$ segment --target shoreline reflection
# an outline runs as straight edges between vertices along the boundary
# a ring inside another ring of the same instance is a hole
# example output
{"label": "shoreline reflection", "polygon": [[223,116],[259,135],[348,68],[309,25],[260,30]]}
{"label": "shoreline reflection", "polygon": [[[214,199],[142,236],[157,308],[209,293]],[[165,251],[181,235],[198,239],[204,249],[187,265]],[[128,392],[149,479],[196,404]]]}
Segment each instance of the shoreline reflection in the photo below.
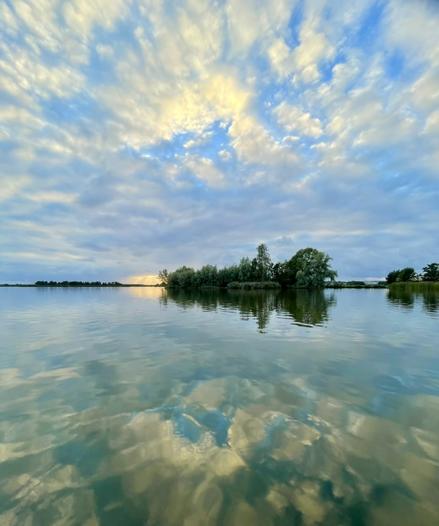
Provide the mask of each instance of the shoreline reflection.
{"label": "shoreline reflection", "polygon": [[416,304],[422,303],[423,310],[429,314],[436,315],[439,313],[439,290],[433,287],[428,287],[428,286],[420,288],[417,284],[404,284],[391,287],[388,290],[387,298],[389,303],[395,306],[407,309],[413,309]]}
{"label": "shoreline reflection", "polygon": [[330,310],[336,303],[335,293],[322,290],[309,291],[305,290],[271,291],[239,291],[235,290],[227,291],[214,289],[196,290],[189,291],[185,290],[168,289],[162,294],[161,301],[164,305],[172,302],[185,309],[197,306],[206,311],[215,311],[219,309],[234,310],[239,311],[242,319],[256,319],[259,331],[264,331],[267,327],[274,312],[277,317],[284,315],[291,318],[293,324],[308,327],[319,326],[323,325],[330,319],[329,314]]}

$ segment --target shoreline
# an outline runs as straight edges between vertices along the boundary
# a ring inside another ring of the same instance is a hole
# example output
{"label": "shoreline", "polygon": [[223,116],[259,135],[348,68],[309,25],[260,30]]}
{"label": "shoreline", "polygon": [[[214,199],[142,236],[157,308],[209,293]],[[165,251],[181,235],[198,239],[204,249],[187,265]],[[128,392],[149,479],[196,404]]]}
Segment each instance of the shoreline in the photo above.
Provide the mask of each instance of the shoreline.
{"label": "shoreline", "polygon": [[162,286],[158,285],[134,284],[104,284],[96,285],[92,284],[88,285],[87,284],[79,285],[64,285],[60,284],[48,285],[24,284],[0,284],[0,287],[7,288],[13,287],[20,288],[117,288],[140,287],[145,287],[158,288]]}

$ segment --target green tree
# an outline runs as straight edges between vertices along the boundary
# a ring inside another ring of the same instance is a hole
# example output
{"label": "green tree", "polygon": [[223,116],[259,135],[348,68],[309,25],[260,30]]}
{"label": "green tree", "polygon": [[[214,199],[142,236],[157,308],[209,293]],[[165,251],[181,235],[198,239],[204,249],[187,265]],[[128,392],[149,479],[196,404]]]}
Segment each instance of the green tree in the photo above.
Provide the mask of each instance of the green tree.
{"label": "green tree", "polygon": [[431,263],[429,264],[423,268],[422,279],[424,281],[439,281],[439,263]]}
{"label": "green tree", "polygon": [[243,282],[247,282],[252,281],[252,264],[249,258],[245,257],[240,260],[240,262],[238,266],[238,281]]}
{"label": "green tree", "polygon": [[216,266],[210,265],[204,265],[197,273],[197,281],[199,285],[204,286],[216,286],[218,283],[218,271]]}
{"label": "green tree", "polygon": [[236,265],[231,265],[233,266],[221,268],[218,272],[218,285],[221,287],[226,287],[230,283],[234,281],[239,281],[239,267]]}
{"label": "green tree", "polygon": [[296,280],[295,274],[288,264],[288,261],[276,263],[273,267],[273,280],[279,283],[283,287],[294,284]]}
{"label": "green tree", "polygon": [[167,269],[163,269],[159,271],[158,276],[162,285],[167,286],[168,284],[168,273]]}
{"label": "green tree", "polygon": [[398,281],[408,281],[412,280],[416,277],[416,273],[414,268],[410,267],[407,267],[400,270],[399,273],[398,277]]}
{"label": "green tree", "polygon": [[330,266],[330,257],[324,253],[312,248],[301,249],[288,261],[277,263],[273,266],[267,246],[262,244],[257,247],[257,256],[251,261],[247,258],[242,258],[239,264],[219,269],[212,265],[205,265],[199,270],[184,266],[177,269],[173,272],[168,273],[165,269],[159,272],[159,276],[163,283],[171,288],[196,288],[204,286],[212,286],[227,287],[230,283],[239,282],[243,283],[256,282],[252,284],[263,283],[274,287],[278,285],[273,280],[283,286],[294,285],[310,288],[323,287],[326,280],[335,278],[337,274]]}
{"label": "green tree", "polygon": [[416,273],[414,268],[410,267],[404,267],[406,268],[396,270],[389,272],[386,278],[386,282],[390,284],[396,282],[403,282],[412,280],[416,278]]}
{"label": "green tree", "polygon": [[389,284],[393,283],[397,281],[399,277],[399,274],[400,270],[394,270],[390,272],[389,272],[386,278],[387,283]]}
{"label": "green tree", "polygon": [[264,244],[260,244],[257,248],[257,255],[254,261],[254,266],[255,277],[257,281],[268,281],[272,279],[272,270],[273,266],[269,252],[267,246]]}
{"label": "green tree", "polygon": [[334,280],[338,273],[330,267],[331,258],[325,253],[309,247],[298,251],[286,264],[289,276],[297,286],[307,288],[319,288],[323,287],[326,280]]}
{"label": "green tree", "polygon": [[168,287],[175,287],[188,288],[196,286],[195,281],[196,274],[193,268],[183,266],[168,274]]}

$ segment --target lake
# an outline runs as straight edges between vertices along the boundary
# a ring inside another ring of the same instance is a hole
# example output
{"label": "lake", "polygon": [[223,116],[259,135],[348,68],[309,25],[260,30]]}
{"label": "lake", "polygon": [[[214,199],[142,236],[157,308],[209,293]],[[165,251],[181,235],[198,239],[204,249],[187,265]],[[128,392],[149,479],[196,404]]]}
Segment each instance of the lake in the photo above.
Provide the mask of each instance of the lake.
{"label": "lake", "polygon": [[159,288],[4,288],[0,290],[0,518],[1,526],[94,525],[237,525],[439,525],[439,295],[380,290],[344,290],[272,292],[167,292]]}

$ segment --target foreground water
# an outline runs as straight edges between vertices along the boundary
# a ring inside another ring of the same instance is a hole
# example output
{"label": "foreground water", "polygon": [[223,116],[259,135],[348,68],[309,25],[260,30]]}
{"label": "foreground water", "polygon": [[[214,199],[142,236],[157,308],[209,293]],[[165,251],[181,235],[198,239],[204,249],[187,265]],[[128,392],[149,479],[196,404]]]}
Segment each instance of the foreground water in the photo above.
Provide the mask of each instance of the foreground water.
{"label": "foreground water", "polygon": [[439,525],[439,296],[431,293],[426,296],[376,290],[346,290],[311,293],[243,292],[167,293],[160,289],[10,289],[0,289],[0,524],[9,526],[84,525],[357,525]]}

